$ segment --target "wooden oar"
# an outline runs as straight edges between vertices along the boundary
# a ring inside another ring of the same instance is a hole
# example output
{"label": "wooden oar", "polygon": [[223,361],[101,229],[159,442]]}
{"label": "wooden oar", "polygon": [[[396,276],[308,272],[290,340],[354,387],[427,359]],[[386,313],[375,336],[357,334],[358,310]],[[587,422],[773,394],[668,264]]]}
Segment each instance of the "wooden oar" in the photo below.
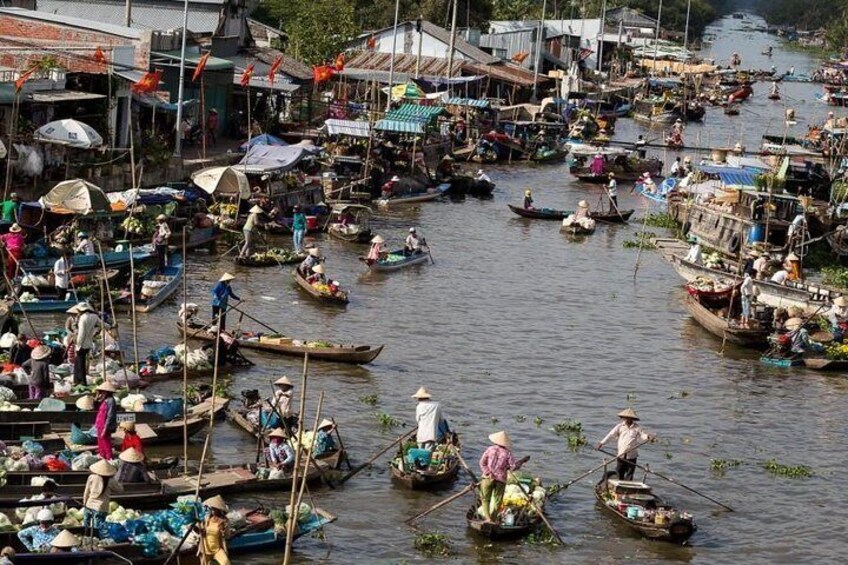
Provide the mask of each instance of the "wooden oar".
{"label": "wooden oar", "polygon": [[[527,501],[536,511],[546,526],[555,538],[558,544],[565,545],[557,530],[553,526],[547,518],[543,510],[529,493],[525,492],[521,484],[517,482],[520,491]],[[485,500],[483,504],[488,504]],[[511,471],[510,474],[514,474]]]}
{"label": "wooden oar", "polygon": [[346,475],[341,478],[338,484],[342,484],[357,474],[372,463],[378,458],[396,445],[417,432],[417,428],[414,428],[405,434],[399,437],[372,457],[366,462],[349,471]]}
{"label": "wooden oar", "polygon": [[[571,480],[564,485],[560,485],[558,489],[551,495],[556,494],[566,489],[573,484],[582,479],[590,475],[596,471],[604,467],[617,460],[618,456],[611,459],[605,460],[599,465]],[[636,444],[633,448],[634,449],[651,442],[653,440],[649,439]]]}
{"label": "wooden oar", "polygon": [[412,523],[421,518],[448,504],[470,492],[477,486],[476,483],[471,483],[455,494],[437,503],[426,510],[406,520],[404,522],[412,526]]}
{"label": "wooden oar", "polygon": [[344,454],[345,458],[345,462],[349,470],[353,468],[350,462],[349,455],[345,447],[334,418],[329,418],[333,424],[337,439],[338,439],[340,448]]}
{"label": "wooden oar", "polygon": [[273,333],[282,335],[282,333],[275,329],[269,326],[260,320],[246,313],[236,306],[230,306],[230,309],[235,310],[249,319],[259,324],[270,331],[275,332]]}
{"label": "wooden oar", "polygon": [[[648,473],[651,473],[671,483],[681,487],[716,504],[728,511],[734,511],[734,509],[706,495],[671,478],[638,464],[633,463],[634,466]],[[600,448],[600,451],[608,455],[615,455],[612,453]]]}

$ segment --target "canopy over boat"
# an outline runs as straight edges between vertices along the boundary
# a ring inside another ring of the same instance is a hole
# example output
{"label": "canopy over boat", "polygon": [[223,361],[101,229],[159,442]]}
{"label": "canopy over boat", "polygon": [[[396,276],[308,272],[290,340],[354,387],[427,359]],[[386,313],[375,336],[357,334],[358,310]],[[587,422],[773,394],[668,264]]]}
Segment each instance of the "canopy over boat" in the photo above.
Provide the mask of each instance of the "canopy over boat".
{"label": "canopy over boat", "polygon": [[109,200],[101,189],[95,185],[82,179],[73,179],[60,182],[38,201],[48,211],[68,211],[80,214],[88,214],[92,212],[98,212],[111,211],[111,205]]}
{"label": "canopy over boat", "polygon": [[193,174],[191,178],[194,184],[210,194],[216,193],[224,195],[236,195],[244,199],[249,198],[250,194],[250,187],[247,177],[244,172],[233,167],[214,167],[203,169]]}

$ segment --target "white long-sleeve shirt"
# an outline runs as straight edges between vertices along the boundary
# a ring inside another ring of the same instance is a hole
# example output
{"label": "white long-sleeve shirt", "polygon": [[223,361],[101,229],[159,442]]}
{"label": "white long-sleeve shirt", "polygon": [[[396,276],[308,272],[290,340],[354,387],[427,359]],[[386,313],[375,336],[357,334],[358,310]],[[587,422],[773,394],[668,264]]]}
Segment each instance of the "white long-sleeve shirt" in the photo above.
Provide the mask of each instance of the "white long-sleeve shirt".
{"label": "white long-sleeve shirt", "polygon": [[634,447],[648,440],[650,436],[642,430],[640,426],[635,422],[629,426],[624,422],[619,422],[601,441],[601,446],[613,439],[617,439],[617,456],[629,459],[635,459],[638,455],[638,450]]}
{"label": "white long-sleeve shirt", "polygon": [[79,316],[77,323],[77,331],[75,343],[77,350],[84,349],[91,349],[93,346],[93,341],[97,328],[102,324],[100,319],[94,312],[85,312]]}
{"label": "white long-sleeve shirt", "polygon": [[416,441],[420,443],[437,441],[439,424],[442,420],[442,414],[441,405],[437,402],[430,400],[423,400],[418,402],[416,409],[416,419],[418,426]]}
{"label": "white long-sleeve shirt", "polygon": [[754,296],[754,284],[753,280],[750,276],[746,276],[740,288],[741,297],[750,298]]}
{"label": "white long-sleeve shirt", "polygon": [[54,264],[53,269],[55,280],[55,287],[67,290],[69,285],[68,274],[68,270],[65,258],[61,256]]}

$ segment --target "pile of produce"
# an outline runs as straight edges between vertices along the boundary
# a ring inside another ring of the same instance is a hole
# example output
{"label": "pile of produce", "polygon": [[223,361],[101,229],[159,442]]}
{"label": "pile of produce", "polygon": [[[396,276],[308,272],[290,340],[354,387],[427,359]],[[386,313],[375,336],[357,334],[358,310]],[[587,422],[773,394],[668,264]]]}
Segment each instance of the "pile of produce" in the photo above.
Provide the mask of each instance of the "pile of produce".
{"label": "pile of produce", "polygon": [[702,254],[702,259],[705,266],[711,268],[715,269],[719,269],[723,267],[723,259],[718,252],[713,251],[711,252],[706,252]]}
{"label": "pile of produce", "polygon": [[139,217],[133,216],[129,216],[121,224],[121,228],[130,234],[143,235],[147,233],[152,233],[150,225],[141,220]]}
{"label": "pile of produce", "polygon": [[[407,442],[402,446],[403,462],[403,470],[408,472],[413,470],[427,474],[437,474],[445,472],[451,464],[455,462],[456,455],[452,446],[445,444],[439,444],[435,446],[433,450],[419,449],[416,442]],[[401,470],[401,453],[392,460],[391,465]]]}
{"label": "pile of produce", "polygon": [[843,344],[835,343],[825,348],[825,354],[828,359],[835,360],[848,360],[848,344]]}
{"label": "pile of produce", "polygon": [[295,251],[281,248],[271,248],[262,253],[254,253],[251,257],[253,260],[262,262],[266,261],[270,261],[284,263],[289,263],[298,260],[301,256],[296,253]]}
{"label": "pile of produce", "polygon": [[722,279],[718,280],[703,276],[699,276],[687,283],[687,287],[702,292],[722,292],[728,290],[734,286],[734,282],[731,280]]}
{"label": "pile of produce", "polygon": [[386,263],[395,263],[403,261],[406,257],[405,255],[396,253],[391,253],[386,256],[386,258],[381,262]]}
{"label": "pile of produce", "polygon": [[482,516],[482,504],[489,504],[492,517],[502,523],[518,523],[522,520],[530,521],[537,516],[537,509],[543,509],[547,494],[541,483],[540,479],[532,477],[529,473],[521,472],[515,472],[508,475],[507,483],[500,506],[494,507],[491,500],[481,501],[481,505],[478,509],[478,515]]}

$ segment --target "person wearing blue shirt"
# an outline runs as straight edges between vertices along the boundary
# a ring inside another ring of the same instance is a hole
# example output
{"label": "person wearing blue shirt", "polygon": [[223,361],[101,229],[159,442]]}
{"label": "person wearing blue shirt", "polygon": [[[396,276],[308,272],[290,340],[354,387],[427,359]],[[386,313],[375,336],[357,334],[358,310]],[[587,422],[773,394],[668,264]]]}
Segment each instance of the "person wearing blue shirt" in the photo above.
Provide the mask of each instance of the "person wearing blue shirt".
{"label": "person wearing blue shirt", "polygon": [[295,454],[293,449],[287,442],[287,436],[284,430],[277,428],[269,434],[269,438],[270,442],[267,451],[268,465],[273,468],[280,469],[288,471],[292,469],[295,461]]}
{"label": "person wearing blue shirt", "polygon": [[54,526],[54,517],[52,512],[48,509],[44,508],[38,512],[37,516],[38,524],[26,528],[18,532],[18,539],[25,545],[29,551],[42,551],[50,548],[53,541],[59,533],[59,529]]}
{"label": "person wearing blue shirt", "polygon": [[307,220],[299,205],[294,205],[294,212],[292,228],[293,232],[293,243],[296,253],[301,253],[303,249],[303,242],[307,229]]}
{"label": "person wearing blue shirt", "polygon": [[314,437],[312,447],[312,456],[316,458],[329,453],[336,451],[336,447],[335,442],[331,435],[335,428],[335,424],[330,419],[323,419],[319,425]]}
{"label": "person wearing blue shirt", "polygon": [[235,279],[234,275],[225,272],[212,289],[212,308],[213,324],[218,323],[222,332],[225,328],[226,324],[226,313],[228,309],[228,301],[231,296],[234,300],[242,301],[233,291],[230,285],[230,281]]}

